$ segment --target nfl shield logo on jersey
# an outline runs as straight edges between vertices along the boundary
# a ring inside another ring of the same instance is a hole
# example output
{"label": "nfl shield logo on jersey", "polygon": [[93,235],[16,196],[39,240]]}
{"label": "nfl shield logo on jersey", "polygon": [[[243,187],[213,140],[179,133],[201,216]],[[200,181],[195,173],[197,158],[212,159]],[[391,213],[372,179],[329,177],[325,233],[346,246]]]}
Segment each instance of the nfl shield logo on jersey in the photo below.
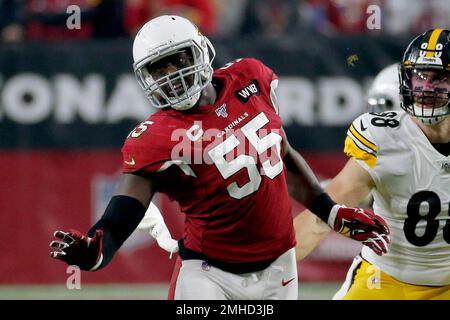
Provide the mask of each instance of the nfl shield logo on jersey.
{"label": "nfl shield logo on jersey", "polygon": [[228,118],[228,114],[226,108],[226,104],[221,105],[219,108],[218,107],[215,111],[217,115],[217,116],[226,118],[227,116]]}
{"label": "nfl shield logo on jersey", "polygon": [[447,172],[445,173],[450,173],[450,161],[446,162],[442,162],[442,166],[441,167],[442,171]]}

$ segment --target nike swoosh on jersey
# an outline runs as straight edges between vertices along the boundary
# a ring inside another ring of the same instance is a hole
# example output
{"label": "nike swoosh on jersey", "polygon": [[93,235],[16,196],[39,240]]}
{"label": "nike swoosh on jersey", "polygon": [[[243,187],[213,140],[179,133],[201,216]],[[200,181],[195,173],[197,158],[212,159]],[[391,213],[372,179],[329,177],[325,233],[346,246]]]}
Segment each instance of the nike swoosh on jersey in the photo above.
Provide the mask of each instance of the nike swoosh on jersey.
{"label": "nike swoosh on jersey", "polygon": [[136,163],[134,158],[132,158],[131,161],[124,161],[124,163],[130,166],[134,166]]}
{"label": "nike swoosh on jersey", "polygon": [[361,119],[360,122],[361,130],[363,131],[367,130],[367,127],[365,127],[364,128],[363,123]]}
{"label": "nike swoosh on jersey", "polygon": [[293,278],[292,278],[286,281],[283,279],[282,280],[282,286],[286,286],[287,285],[292,281],[296,278],[295,277]]}

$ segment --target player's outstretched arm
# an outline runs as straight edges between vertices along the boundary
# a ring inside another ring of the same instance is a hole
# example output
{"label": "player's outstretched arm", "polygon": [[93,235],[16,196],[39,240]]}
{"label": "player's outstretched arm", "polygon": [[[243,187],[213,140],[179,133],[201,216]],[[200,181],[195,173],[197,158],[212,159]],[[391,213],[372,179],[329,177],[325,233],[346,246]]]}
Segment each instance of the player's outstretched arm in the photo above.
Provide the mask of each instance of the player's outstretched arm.
{"label": "player's outstretched arm", "polygon": [[[312,171],[302,157],[286,143],[284,162],[286,166],[290,194],[295,199],[303,204],[313,213],[330,226],[331,229],[355,240],[359,241],[372,248],[376,253],[380,255],[387,252],[387,245],[389,241],[389,229],[385,221],[380,217],[369,210],[357,208],[349,208],[335,203],[326,192],[323,191],[314,175]],[[320,240],[309,239],[311,244],[315,246]],[[324,237],[324,233],[319,233],[320,237]]]}
{"label": "player's outstretched arm", "polygon": [[[359,205],[367,196],[374,185],[372,178],[359,164],[357,164],[354,158],[350,158],[342,170],[326,186],[325,190],[336,202],[352,207]],[[303,259],[330,233],[331,228],[309,210],[304,210],[294,218],[294,226],[296,233],[297,242],[296,253],[298,262]]]}
{"label": "player's outstretched arm", "polygon": [[55,240],[50,243],[50,247],[58,250],[50,253],[51,257],[65,262],[70,265],[77,265],[83,270],[94,271],[106,266],[111,260],[115,253],[136,228],[144,216],[153,195],[153,190],[151,180],[135,174],[122,174],[121,180],[116,195],[112,197],[103,215],[97,223],[85,235],[77,230],[57,231],[53,235],[60,240]]}
{"label": "player's outstretched arm", "polygon": [[301,261],[313,251],[319,244],[329,233],[332,229],[323,221],[309,210],[304,210],[294,218],[294,227],[296,235],[296,257],[297,261]]}

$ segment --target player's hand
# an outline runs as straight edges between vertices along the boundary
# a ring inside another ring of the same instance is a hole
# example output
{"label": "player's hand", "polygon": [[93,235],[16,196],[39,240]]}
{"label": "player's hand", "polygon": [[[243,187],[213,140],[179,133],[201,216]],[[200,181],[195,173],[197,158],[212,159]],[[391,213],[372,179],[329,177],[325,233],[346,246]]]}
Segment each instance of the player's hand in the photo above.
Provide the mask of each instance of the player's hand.
{"label": "player's hand", "polygon": [[103,230],[97,230],[93,238],[88,237],[77,230],[70,230],[67,232],[57,230],[53,235],[60,240],[55,240],[50,243],[50,248],[59,249],[58,251],[52,251],[50,254],[51,257],[65,262],[69,265],[77,265],[81,270],[94,271],[100,265],[102,257],[102,248]]}
{"label": "player's hand", "polygon": [[337,232],[345,236],[360,242],[372,249],[377,255],[382,255],[388,252],[388,243],[390,242],[389,233],[390,233],[389,228],[386,223],[382,218],[371,211],[366,209],[356,208],[348,208],[344,206],[336,205],[333,208],[328,221],[329,225]]}
{"label": "player's hand", "polygon": [[137,228],[142,229],[148,230],[149,234],[155,239],[160,247],[170,253],[170,259],[172,256],[172,254],[178,251],[178,242],[172,238],[171,234],[167,227],[161,214],[158,208],[151,202],[150,205],[144,217],[140,223]]}
{"label": "player's hand", "polygon": [[178,242],[172,238],[172,237],[166,225],[164,224],[156,224],[152,229],[151,227],[150,233],[154,239],[156,239],[159,246],[163,249],[170,253],[171,258],[172,254],[178,251]]}

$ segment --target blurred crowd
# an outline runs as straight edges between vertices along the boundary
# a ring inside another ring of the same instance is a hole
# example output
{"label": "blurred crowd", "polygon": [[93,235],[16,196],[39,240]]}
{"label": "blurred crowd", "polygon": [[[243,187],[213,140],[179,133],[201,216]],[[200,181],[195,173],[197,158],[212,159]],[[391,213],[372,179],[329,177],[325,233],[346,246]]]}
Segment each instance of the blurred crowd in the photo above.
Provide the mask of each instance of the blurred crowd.
{"label": "blurred crowd", "polygon": [[[163,14],[174,14],[184,16],[198,25],[205,34],[216,37],[228,37],[259,34],[270,36],[280,36],[284,34],[292,34],[300,30],[317,32],[332,36],[336,34],[415,34],[434,27],[450,28],[450,7],[447,0],[0,0],[0,39],[5,42],[17,42],[27,40],[57,40],[126,37],[133,36],[144,23],[151,18]],[[69,29],[66,24],[69,16],[75,11],[67,11],[70,5],[75,5],[79,8],[81,27]],[[367,27],[367,21],[377,10],[367,10],[372,5],[378,5],[380,29],[371,29]]]}

